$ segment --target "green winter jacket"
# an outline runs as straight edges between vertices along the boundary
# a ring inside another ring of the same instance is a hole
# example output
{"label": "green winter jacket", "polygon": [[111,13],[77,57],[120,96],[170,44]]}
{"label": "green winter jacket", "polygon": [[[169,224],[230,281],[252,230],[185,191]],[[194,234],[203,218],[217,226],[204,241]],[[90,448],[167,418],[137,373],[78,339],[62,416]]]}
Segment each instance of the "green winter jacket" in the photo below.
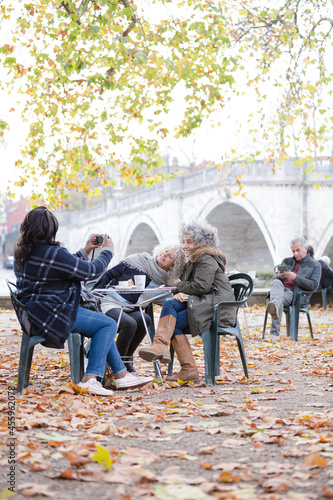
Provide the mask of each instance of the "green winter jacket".
{"label": "green winter jacket", "polygon": [[[234,293],[228,278],[225,273],[225,269],[226,259],[218,247],[202,244],[196,246],[190,253],[188,262],[184,272],[180,278],[181,282],[177,286],[175,293],[181,292],[189,295],[187,307],[189,325],[192,336],[198,335],[209,329],[212,323],[214,306],[221,301],[235,301]],[[233,307],[221,307],[220,325],[227,326],[234,326],[236,321],[236,309]]]}

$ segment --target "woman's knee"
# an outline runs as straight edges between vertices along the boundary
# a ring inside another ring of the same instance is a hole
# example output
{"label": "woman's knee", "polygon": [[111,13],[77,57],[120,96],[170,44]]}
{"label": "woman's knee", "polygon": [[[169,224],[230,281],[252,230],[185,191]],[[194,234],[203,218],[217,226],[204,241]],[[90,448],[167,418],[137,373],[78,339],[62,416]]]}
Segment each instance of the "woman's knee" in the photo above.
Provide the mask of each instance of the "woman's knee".
{"label": "woman's knee", "polygon": [[97,322],[97,328],[99,325],[99,330],[106,329],[113,338],[115,338],[117,330],[117,322],[113,319],[103,314],[102,316],[104,317],[102,321],[99,317],[99,322]]}
{"label": "woman's knee", "polygon": [[133,318],[129,315],[125,313],[123,313],[120,323],[120,331],[129,335],[134,334],[137,328],[137,323],[134,318]]}
{"label": "woman's knee", "polygon": [[172,315],[176,316],[177,313],[176,312],[175,307],[174,300],[168,300],[163,304],[161,313],[161,317],[164,316],[172,314]]}

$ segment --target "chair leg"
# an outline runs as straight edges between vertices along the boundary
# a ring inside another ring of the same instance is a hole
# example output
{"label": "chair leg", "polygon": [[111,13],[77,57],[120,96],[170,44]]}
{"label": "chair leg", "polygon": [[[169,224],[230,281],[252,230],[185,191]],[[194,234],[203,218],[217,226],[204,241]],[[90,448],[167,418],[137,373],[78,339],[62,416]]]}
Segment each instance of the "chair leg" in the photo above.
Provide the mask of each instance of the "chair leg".
{"label": "chair leg", "polygon": [[292,316],[291,311],[292,307],[291,306],[284,310],[286,317],[286,327],[287,337],[293,336],[292,335]]}
{"label": "chair leg", "polygon": [[294,307],[293,310],[293,333],[292,340],[296,342],[298,341],[298,337],[299,319],[299,315],[300,311],[298,307]]}
{"label": "chair leg", "polygon": [[216,359],[215,366],[215,376],[220,376],[221,371],[220,370],[220,337],[221,336],[217,335],[216,350],[216,354],[215,361]]}
{"label": "chair leg", "polygon": [[170,354],[171,360],[169,364],[168,365],[168,376],[172,376],[173,372],[174,354],[174,348],[171,342],[170,347]]}
{"label": "chair leg", "polygon": [[293,306],[289,306],[285,311],[286,316],[287,336],[287,337],[291,337],[292,341],[298,341],[298,337],[299,317],[299,311],[298,307]]}
{"label": "chair leg", "polygon": [[263,330],[262,335],[262,339],[266,338],[265,337],[266,328],[268,315],[267,311],[266,309],[264,320]]}
{"label": "chair leg", "polygon": [[84,373],[84,348],[81,334],[77,333],[70,333],[68,340],[68,345],[70,361],[71,377],[74,384],[78,383],[82,380]]}
{"label": "chair leg", "polygon": [[153,308],[153,304],[151,303],[146,307],[145,312],[150,316],[151,320],[149,328],[149,331],[152,342],[153,340],[156,332],[155,330],[154,317]]}
{"label": "chair leg", "polygon": [[203,340],[204,354],[205,366],[206,386],[215,386],[215,374],[216,352],[216,339],[217,335],[212,333],[211,330],[207,330],[201,334],[202,342]]}
{"label": "chair leg", "polygon": [[311,322],[310,313],[307,311],[306,313],[309,327],[310,333],[310,335],[312,339],[314,338],[313,335],[313,331]]}
{"label": "chair leg", "polygon": [[243,343],[242,339],[237,337],[237,342],[240,355],[242,362],[244,373],[246,378],[249,378],[248,372],[247,365],[246,357]]}
{"label": "chair leg", "polygon": [[34,345],[30,347],[29,348],[27,363],[25,373],[24,383],[23,387],[26,388],[27,386],[28,388],[31,369],[32,360],[34,351]]}
{"label": "chair leg", "polygon": [[[30,347],[30,337],[23,331],[22,337],[20,353],[19,366],[18,375],[17,390],[17,394],[22,394],[22,389],[28,385],[29,381],[30,370],[27,371],[29,364],[29,357],[31,354],[30,366],[34,348],[34,346]],[[31,353],[30,352],[31,349]]]}
{"label": "chair leg", "polygon": [[[153,303],[151,303],[145,308],[145,312],[150,316],[151,320],[150,325],[148,329],[151,341],[152,342],[153,342],[155,335],[156,331],[154,322]],[[163,383],[162,378],[162,376],[160,366],[158,361],[154,361],[154,367],[155,377],[156,379],[160,379],[161,384]],[[171,374],[170,371],[170,366],[168,369],[168,376],[172,376],[172,365],[171,367]]]}
{"label": "chair leg", "polygon": [[327,309],[327,288],[323,288],[322,290],[322,294],[323,310],[326,311]]}

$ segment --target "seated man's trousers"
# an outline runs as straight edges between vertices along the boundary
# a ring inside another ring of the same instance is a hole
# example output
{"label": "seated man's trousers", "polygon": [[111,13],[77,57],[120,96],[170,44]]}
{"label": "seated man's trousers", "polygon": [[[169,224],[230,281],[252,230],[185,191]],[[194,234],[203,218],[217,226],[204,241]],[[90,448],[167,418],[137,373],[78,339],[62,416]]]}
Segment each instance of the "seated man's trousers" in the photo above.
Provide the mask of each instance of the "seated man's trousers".
{"label": "seated man's trousers", "polygon": [[272,319],[272,323],[270,333],[272,334],[279,335],[280,331],[283,309],[283,307],[288,306],[292,304],[293,296],[293,290],[287,288],[283,285],[282,281],[278,279],[274,279],[271,286],[270,295],[270,301],[273,301],[277,307],[278,311],[278,319],[276,320]]}

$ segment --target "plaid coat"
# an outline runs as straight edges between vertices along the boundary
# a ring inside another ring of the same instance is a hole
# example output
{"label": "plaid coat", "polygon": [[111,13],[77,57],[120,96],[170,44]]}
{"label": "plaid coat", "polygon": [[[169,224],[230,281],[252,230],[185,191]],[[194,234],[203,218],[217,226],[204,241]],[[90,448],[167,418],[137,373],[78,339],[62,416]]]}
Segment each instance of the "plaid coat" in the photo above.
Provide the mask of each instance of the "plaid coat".
{"label": "plaid coat", "polygon": [[36,333],[61,348],[71,332],[75,321],[80,301],[81,281],[98,278],[106,269],[113,255],[112,249],[104,249],[98,257],[90,262],[83,260],[83,255],[80,251],[73,255],[63,247],[48,245],[41,245],[33,249],[27,261],[23,262],[20,268],[14,267],[17,280],[18,298],[26,305],[29,320]]}

